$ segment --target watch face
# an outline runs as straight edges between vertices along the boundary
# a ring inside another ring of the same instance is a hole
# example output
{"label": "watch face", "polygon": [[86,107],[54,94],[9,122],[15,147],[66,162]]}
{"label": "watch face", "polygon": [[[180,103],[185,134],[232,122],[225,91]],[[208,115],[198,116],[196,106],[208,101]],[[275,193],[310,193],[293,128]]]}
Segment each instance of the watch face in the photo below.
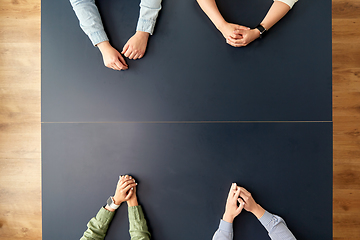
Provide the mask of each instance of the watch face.
{"label": "watch face", "polygon": [[107,201],[107,204],[110,206],[113,202],[112,197],[109,197]]}
{"label": "watch face", "polygon": [[262,25],[258,25],[256,28],[260,31],[260,34],[263,34],[266,30]]}

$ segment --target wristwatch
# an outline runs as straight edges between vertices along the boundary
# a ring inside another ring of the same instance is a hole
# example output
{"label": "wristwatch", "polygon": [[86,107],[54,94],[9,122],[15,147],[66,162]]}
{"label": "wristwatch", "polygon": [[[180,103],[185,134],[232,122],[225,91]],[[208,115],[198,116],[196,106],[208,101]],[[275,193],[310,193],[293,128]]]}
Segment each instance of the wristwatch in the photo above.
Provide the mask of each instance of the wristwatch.
{"label": "wristwatch", "polygon": [[115,204],[112,196],[110,196],[107,201],[107,206],[111,208],[117,210],[115,209],[119,208],[120,205],[117,205]]}
{"label": "wristwatch", "polygon": [[254,28],[258,29],[260,32],[260,38],[261,38],[265,35],[267,31],[263,26],[259,24],[259,25]]}

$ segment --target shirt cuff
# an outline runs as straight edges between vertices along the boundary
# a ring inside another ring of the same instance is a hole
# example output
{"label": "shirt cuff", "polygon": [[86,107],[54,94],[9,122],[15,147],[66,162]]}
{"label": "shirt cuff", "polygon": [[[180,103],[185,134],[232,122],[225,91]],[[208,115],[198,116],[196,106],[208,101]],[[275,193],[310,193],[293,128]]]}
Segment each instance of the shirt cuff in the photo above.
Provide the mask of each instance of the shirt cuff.
{"label": "shirt cuff", "polygon": [[273,0],[275,1],[279,1],[284,3],[288,5],[290,8],[290,10],[293,6],[297,1],[298,0]]}
{"label": "shirt cuff", "polygon": [[259,219],[260,223],[265,227],[268,232],[269,232],[270,228],[269,230],[270,227],[269,224],[273,219],[274,215],[266,211],[265,211],[264,215]]}
{"label": "shirt cuff", "polygon": [[153,35],[153,33],[155,26],[156,21],[145,19],[139,18],[136,31],[141,31],[150,33],[150,35]]}
{"label": "shirt cuff", "polygon": [[225,221],[221,219],[219,226],[219,230],[229,233],[232,233],[233,229],[233,224]]}
{"label": "shirt cuff", "polygon": [[140,220],[145,219],[144,214],[140,205],[136,206],[128,207],[128,212],[129,220],[133,220],[140,221]]}
{"label": "shirt cuff", "polygon": [[93,45],[95,46],[100,43],[105,41],[109,41],[108,37],[107,36],[107,35],[104,30],[100,30],[96,32],[94,32],[89,34],[89,37]]}
{"label": "shirt cuff", "polygon": [[115,213],[115,211],[113,212],[106,210],[103,206],[99,211],[96,216],[96,219],[102,222],[106,223],[107,221],[111,221]]}

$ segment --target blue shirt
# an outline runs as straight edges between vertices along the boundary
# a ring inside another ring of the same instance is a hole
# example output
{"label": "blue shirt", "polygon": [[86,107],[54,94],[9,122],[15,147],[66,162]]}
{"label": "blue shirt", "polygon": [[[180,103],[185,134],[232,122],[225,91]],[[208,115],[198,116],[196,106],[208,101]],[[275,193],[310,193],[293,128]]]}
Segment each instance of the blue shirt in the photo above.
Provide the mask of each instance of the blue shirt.
{"label": "blue shirt", "polygon": [[[109,41],[104,29],[99,12],[94,0],[69,0],[72,6],[80,23],[80,26],[85,33],[87,34],[91,41],[94,46],[101,42],[105,41]],[[141,0],[140,7],[140,13],[138,21],[136,30],[150,33],[152,36],[154,29],[155,25],[158,14],[161,9],[161,0]]]}
{"label": "blue shirt", "polygon": [[[272,240],[296,240],[296,239],[289,229],[288,229],[284,220],[280,217],[272,214],[266,211],[265,212],[264,214],[259,220],[268,232],[269,235]],[[232,240],[233,238],[233,228],[232,223],[231,223],[221,220],[219,226],[218,230],[214,233],[213,240]]]}

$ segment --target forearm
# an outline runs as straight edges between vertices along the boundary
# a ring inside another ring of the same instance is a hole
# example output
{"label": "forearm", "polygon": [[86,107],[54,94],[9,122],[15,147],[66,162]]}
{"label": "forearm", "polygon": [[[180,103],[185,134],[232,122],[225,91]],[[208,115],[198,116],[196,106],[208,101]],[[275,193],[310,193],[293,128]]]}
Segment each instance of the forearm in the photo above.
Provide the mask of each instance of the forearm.
{"label": "forearm", "polygon": [[104,41],[108,41],[108,38],[105,32],[101,19],[100,14],[94,0],[70,0],[70,2],[80,23],[80,26],[85,33],[90,39],[94,46],[95,46],[99,43]]}
{"label": "forearm", "polygon": [[274,2],[263,20],[262,20],[261,24],[264,28],[268,30],[277,23],[280,19],[284,17],[290,9],[290,6],[287,4],[281,1],[274,1]]}
{"label": "forearm", "polygon": [[266,211],[263,215],[259,220],[268,232],[269,235],[272,240],[296,240],[296,239],[292,233],[288,228],[286,225],[285,221],[280,217],[272,214]]}
{"label": "forearm", "polygon": [[87,225],[88,228],[84,233],[80,240],[102,240],[104,239],[110,223],[112,220],[115,213],[113,211],[109,211],[104,208],[101,208],[95,217],[90,220]]}
{"label": "forearm", "polygon": [[197,0],[198,3],[204,12],[209,18],[212,21],[216,28],[220,30],[220,29],[222,25],[226,24],[226,22],[222,15],[221,14],[216,4],[215,0]]}
{"label": "forearm", "polygon": [[150,33],[152,36],[155,26],[156,22],[159,12],[161,9],[161,0],[141,0],[140,7],[140,12],[136,31],[141,31]]}
{"label": "forearm", "polygon": [[128,207],[129,223],[130,227],[129,231],[131,238],[131,240],[149,240],[151,236],[150,231],[149,233],[145,217],[141,207],[140,205],[136,206]]}

